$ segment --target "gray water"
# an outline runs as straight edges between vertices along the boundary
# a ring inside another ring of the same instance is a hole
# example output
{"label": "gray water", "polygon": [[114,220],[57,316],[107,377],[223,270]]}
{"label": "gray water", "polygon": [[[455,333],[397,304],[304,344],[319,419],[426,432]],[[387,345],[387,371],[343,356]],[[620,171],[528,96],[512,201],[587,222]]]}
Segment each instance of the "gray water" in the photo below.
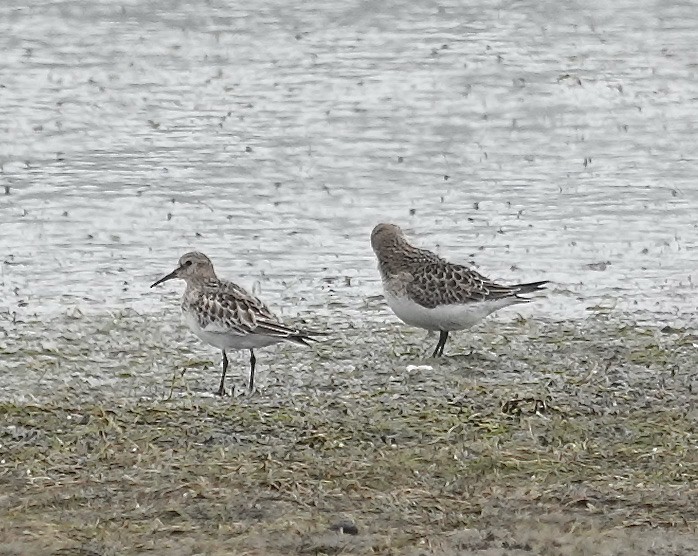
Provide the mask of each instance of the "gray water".
{"label": "gray water", "polygon": [[552,280],[549,298],[519,309],[528,316],[581,319],[598,310],[620,311],[651,322],[695,322],[698,257],[698,142],[695,135],[698,110],[698,8],[694,2],[423,1],[361,2],[264,0],[248,3],[123,0],[3,1],[0,5],[0,251],[0,312],[18,315],[133,309],[142,313],[174,312],[182,284],[149,290],[150,283],[173,268],[180,254],[194,247],[209,254],[221,275],[254,289],[275,309],[286,316],[318,312],[323,319],[359,318],[372,303],[380,320],[390,318],[378,299],[380,285],[368,236],[380,220],[401,224],[413,242],[504,281]]}

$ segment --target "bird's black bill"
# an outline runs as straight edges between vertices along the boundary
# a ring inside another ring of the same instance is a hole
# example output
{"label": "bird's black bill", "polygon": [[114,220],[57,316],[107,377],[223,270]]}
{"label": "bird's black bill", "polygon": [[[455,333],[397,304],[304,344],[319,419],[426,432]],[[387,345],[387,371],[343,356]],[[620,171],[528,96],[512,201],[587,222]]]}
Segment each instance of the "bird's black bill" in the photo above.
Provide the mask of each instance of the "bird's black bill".
{"label": "bird's black bill", "polygon": [[167,275],[158,280],[150,286],[152,288],[164,282],[177,277],[177,274],[179,270],[179,268],[178,268],[173,271]]}

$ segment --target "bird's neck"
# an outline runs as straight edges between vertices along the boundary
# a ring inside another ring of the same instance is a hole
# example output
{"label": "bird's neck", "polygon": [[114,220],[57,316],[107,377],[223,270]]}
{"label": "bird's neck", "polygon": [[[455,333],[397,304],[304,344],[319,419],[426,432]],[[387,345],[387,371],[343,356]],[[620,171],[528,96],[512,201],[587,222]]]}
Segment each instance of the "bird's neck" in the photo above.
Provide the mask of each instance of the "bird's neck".
{"label": "bird's neck", "polygon": [[382,274],[388,276],[393,275],[404,269],[405,263],[411,259],[411,253],[417,250],[401,238],[396,238],[391,244],[382,250],[378,257],[379,263],[379,269]]}
{"label": "bird's neck", "polygon": [[218,281],[217,277],[214,272],[204,275],[191,276],[186,278],[186,287],[185,294],[197,290],[201,289],[207,286],[215,285]]}
{"label": "bird's neck", "polygon": [[379,270],[385,276],[393,276],[402,272],[411,272],[416,267],[424,264],[444,262],[439,256],[429,251],[415,247],[408,243],[405,239],[399,238],[391,245],[389,249],[384,249],[379,257]]}

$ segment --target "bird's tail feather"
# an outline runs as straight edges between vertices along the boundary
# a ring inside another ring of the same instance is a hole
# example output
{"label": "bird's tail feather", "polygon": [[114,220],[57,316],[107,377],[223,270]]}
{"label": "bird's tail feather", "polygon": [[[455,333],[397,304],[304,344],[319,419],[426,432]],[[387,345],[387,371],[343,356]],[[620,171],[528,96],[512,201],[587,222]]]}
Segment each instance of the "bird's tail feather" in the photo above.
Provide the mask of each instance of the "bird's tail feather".
{"label": "bird's tail feather", "polygon": [[533,298],[520,297],[520,294],[524,294],[536,292],[542,290],[549,281],[538,281],[534,282],[522,284],[518,284],[513,287],[516,289],[515,297],[518,303],[525,303],[532,300]]}
{"label": "bird's tail feather", "polygon": [[323,332],[311,330],[299,330],[296,334],[290,335],[287,339],[295,343],[307,346],[312,345],[308,342],[315,342],[320,341],[313,336],[325,336],[329,335],[329,332]]}
{"label": "bird's tail feather", "polygon": [[516,293],[529,293],[537,291],[544,289],[545,285],[549,283],[549,281],[540,281],[516,285],[515,288],[519,291]]}

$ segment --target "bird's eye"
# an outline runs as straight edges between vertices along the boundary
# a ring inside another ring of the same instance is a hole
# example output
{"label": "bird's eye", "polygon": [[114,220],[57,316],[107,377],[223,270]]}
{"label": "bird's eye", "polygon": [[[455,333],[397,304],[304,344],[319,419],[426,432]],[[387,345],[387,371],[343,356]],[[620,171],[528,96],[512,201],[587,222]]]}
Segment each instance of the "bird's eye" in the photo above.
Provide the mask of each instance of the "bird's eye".
{"label": "bird's eye", "polygon": [[187,261],[182,265],[185,267],[191,266],[192,262],[193,261],[189,260]]}

